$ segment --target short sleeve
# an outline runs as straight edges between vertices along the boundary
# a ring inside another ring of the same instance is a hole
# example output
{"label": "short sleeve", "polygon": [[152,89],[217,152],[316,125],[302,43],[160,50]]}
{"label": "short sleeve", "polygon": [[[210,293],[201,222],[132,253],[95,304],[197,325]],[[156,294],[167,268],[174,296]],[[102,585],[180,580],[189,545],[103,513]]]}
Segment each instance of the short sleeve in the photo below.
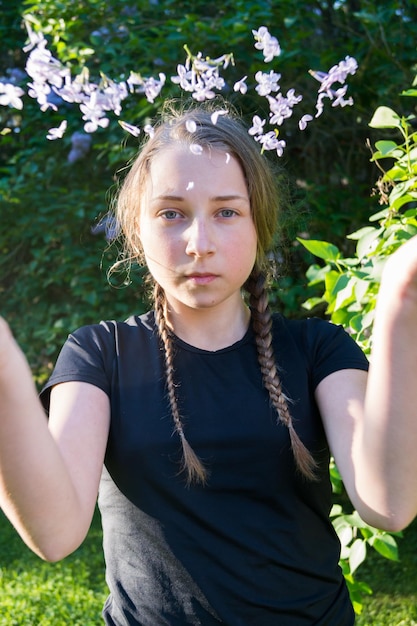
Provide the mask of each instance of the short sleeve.
{"label": "short sleeve", "polygon": [[60,383],[72,381],[86,382],[97,386],[110,396],[112,372],[116,346],[114,322],[103,322],[99,324],[82,327],[69,335],[61,350],[50,378],[41,391],[40,398],[46,410],[50,409],[49,404],[50,391],[53,386]]}
{"label": "short sleeve", "polygon": [[312,381],[314,388],[325,378],[333,372],[345,369],[357,369],[367,371],[369,367],[368,361],[365,355],[361,349],[351,336],[346,332],[342,326],[317,318],[306,319],[305,330],[305,335],[304,339],[307,345],[307,353],[309,356]]}

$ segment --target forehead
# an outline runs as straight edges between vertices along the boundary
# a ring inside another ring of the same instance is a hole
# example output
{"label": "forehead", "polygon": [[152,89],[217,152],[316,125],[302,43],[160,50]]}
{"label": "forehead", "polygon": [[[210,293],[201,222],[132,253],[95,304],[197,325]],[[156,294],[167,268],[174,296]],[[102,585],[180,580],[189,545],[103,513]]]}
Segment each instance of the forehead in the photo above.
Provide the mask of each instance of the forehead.
{"label": "forehead", "polygon": [[227,185],[237,187],[241,190],[247,188],[241,167],[237,159],[225,150],[214,148],[199,149],[191,146],[181,144],[168,147],[155,154],[150,162],[149,175],[149,181],[153,188],[169,188],[175,185],[184,186],[189,189],[204,185],[219,187]]}

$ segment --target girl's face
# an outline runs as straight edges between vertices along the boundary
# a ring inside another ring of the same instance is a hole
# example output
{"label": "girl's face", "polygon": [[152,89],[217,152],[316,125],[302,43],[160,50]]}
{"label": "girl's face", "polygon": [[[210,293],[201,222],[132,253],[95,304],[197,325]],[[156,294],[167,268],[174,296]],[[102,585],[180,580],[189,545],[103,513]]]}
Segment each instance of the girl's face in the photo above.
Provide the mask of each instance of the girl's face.
{"label": "girl's face", "polygon": [[139,233],[148,269],[164,291],[170,308],[177,313],[185,313],[187,308],[196,309],[218,308],[219,312],[228,306],[242,306],[240,290],[254,266],[257,249],[257,237],[253,221],[247,188],[241,168],[237,160],[226,152],[218,150],[205,151],[198,155],[192,153],[188,146],[178,145],[165,150],[153,157],[140,211],[139,224]]}

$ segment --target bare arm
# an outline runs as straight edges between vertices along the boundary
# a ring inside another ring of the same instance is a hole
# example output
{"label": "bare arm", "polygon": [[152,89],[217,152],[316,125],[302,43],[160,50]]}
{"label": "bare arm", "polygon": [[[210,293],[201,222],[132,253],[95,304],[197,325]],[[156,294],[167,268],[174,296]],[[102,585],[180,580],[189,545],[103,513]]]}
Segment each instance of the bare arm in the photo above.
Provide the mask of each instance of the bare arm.
{"label": "bare arm", "polygon": [[88,531],[94,509],[109,427],[109,402],[106,394],[99,389],[85,383],[67,383],[59,385],[52,391],[49,426],[43,409],[38,398],[26,360],[13,338],[4,320],[0,320],[0,505],[28,546],[40,556],[48,560],[57,560],[64,557],[79,546]]}
{"label": "bare arm", "polygon": [[417,514],[417,263],[417,237],[404,244],[388,261],[379,293],[373,337],[372,363],[366,387],[362,373],[348,370],[337,372],[322,381],[316,391],[330,445],[352,501],[364,519],[374,526],[391,530],[398,530],[408,525]]}

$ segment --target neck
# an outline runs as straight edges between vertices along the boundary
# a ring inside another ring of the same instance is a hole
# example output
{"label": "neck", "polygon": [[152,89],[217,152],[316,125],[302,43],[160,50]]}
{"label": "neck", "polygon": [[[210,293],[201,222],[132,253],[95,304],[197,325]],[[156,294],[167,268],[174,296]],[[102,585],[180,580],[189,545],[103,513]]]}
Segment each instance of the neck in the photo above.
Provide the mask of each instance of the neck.
{"label": "neck", "polygon": [[221,313],[218,309],[189,309],[186,314],[178,311],[169,302],[167,309],[167,322],[172,331],[181,339],[187,343],[203,350],[215,351],[232,345],[244,337],[247,331],[250,320],[250,311],[242,299],[237,307],[235,302],[232,306],[224,307]]}

